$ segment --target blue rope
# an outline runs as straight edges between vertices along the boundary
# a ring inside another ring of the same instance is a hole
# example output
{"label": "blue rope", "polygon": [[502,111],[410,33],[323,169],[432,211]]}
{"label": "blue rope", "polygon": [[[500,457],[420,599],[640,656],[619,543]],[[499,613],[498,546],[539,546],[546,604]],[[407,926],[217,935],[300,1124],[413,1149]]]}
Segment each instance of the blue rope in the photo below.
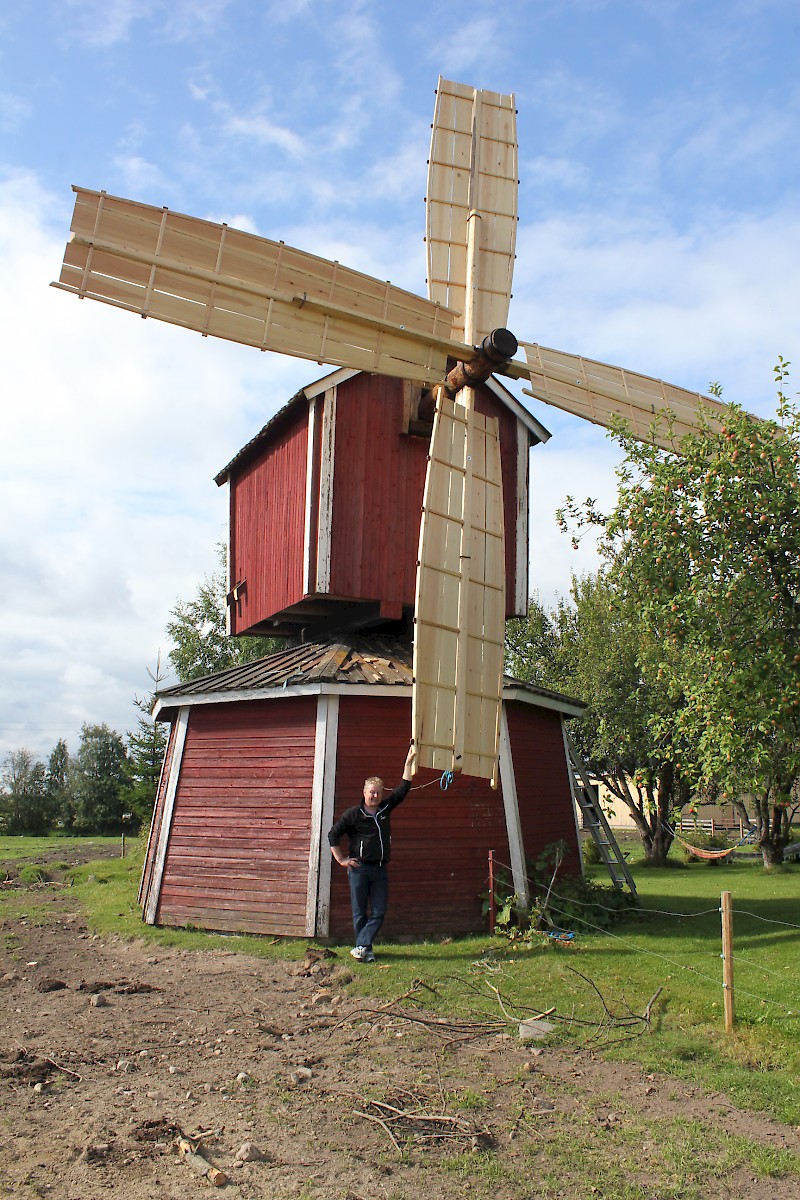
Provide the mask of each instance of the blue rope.
{"label": "blue rope", "polygon": [[440,786],[441,790],[446,791],[452,782],[454,777],[452,771],[447,770],[442,773],[440,780]]}

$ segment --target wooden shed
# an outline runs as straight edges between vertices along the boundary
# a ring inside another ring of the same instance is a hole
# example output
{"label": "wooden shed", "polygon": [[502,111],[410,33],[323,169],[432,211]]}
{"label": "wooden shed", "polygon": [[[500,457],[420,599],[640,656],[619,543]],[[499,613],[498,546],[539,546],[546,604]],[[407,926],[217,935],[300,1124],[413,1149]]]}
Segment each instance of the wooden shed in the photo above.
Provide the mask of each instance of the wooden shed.
{"label": "wooden shed", "polygon": [[[229,630],[231,634],[327,636],[332,628],[369,628],[410,617],[413,611],[421,509],[432,422],[432,407],[425,402],[423,387],[402,380],[341,369],[300,390],[215,478],[218,485],[229,484]],[[550,434],[498,380],[491,378],[477,389],[476,410],[499,419],[506,551],[506,616],[525,616],[528,602],[528,467],[530,446],[549,439]]]}
{"label": "wooden shed", "polygon": [[[411,724],[411,645],[376,638],[350,637],[296,646],[258,661],[165,690],[157,702],[156,717],[171,723],[169,743],[155,808],[140,896],[146,922],[275,935],[350,938],[351,920],[346,874],[333,863],[326,835],[338,814],[360,798],[364,777],[377,773],[392,787],[402,770]],[[528,894],[526,859],[536,858],[546,845],[562,839],[569,848],[561,870],[574,874],[581,871],[580,847],[565,746],[564,721],[584,708],[578,701],[506,678],[502,716],[500,786],[494,791],[486,781],[459,775],[445,791],[438,774],[423,770],[415,776],[412,793],[393,818],[392,901],[384,929],[386,936],[461,933],[485,928],[480,896],[486,890],[489,849],[511,870],[517,894]]]}

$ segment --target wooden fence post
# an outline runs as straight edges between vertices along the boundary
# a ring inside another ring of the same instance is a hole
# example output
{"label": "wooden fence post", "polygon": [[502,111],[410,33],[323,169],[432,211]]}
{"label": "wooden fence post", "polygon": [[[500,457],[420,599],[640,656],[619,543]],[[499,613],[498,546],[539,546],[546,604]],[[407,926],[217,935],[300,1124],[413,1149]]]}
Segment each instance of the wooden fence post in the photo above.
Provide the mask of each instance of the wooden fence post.
{"label": "wooden fence post", "polygon": [[724,891],[721,895],[722,951],[723,967],[723,984],[725,1028],[726,1034],[732,1034],[734,1021],[734,985],[733,962],[733,922],[732,895],[730,891]]}

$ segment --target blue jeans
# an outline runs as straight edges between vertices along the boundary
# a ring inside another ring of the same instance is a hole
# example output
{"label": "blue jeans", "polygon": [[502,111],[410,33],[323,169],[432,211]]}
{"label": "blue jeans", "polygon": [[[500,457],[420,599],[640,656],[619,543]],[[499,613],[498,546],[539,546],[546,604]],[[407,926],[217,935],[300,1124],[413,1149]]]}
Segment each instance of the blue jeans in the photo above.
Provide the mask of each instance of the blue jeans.
{"label": "blue jeans", "polygon": [[348,872],[355,939],[356,946],[372,947],[373,938],[377,935],[384,921],[388,900],[388,878],[386,866],[363,864],[358,867],[350,867]]}

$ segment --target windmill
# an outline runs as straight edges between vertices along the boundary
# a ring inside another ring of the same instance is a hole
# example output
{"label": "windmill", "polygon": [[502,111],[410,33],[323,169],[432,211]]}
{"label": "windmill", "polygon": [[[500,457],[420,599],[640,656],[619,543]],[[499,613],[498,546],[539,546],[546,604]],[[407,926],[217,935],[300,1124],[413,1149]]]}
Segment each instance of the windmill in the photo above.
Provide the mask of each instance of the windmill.
{"label": "windmill", "polygon": [[[622,416],[635,436],[671,447],[696,426],[700,411],[713,425],[725,408],[711,398],[642,375],[528,342],[520,342],[507,328],[517,224],[517,148],[514,97],[439,79],[433,122],[427,188],[428,299],[298,249],[218,224],[77,187],[71,231],[57,288],[212,336],[314,361],[412,380],[429,389],[435,411],[421,517],[415,608],[412,726],[418,765],[490,779],[496,786],[505,616],[502,488],[497,420],[475,412],[474,387],[494,373],[528,381],[526,394],[603,426]],[[660,413],[670,414],[670,442],[653,425]],[[513,358],[521,343],[526,361]]]}

